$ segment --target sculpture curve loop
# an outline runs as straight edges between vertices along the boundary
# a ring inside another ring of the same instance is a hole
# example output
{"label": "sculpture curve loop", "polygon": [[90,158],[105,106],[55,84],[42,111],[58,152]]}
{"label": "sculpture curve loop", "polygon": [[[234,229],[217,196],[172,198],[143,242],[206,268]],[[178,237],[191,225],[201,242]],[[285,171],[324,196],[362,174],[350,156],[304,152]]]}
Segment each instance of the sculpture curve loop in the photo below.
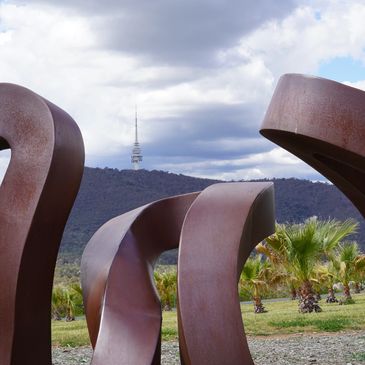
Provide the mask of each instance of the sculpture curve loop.
{"label": "sculpture curve loop", "polygon": [[185,215],[198,193],[193,193],[168,198],[151,203],[110,220],[99,229],[90,240],[82,256],[81,273],[85,310],[91,342],[94,348],[92,365],[139,364],[160,364],[160,334],[162,317],[160,303],[154,283],[153,270],[156,260],[162,252],[178,247],[181,228]]}
{"label": "sculpture curve loop", "polygon": [[[201,192],[167,198],[136,209],[111,220],[101,227],[90,240],[82,257],[81,272],[87,321],[91,341],[94,348],[92,365],[139,364],[160,364],[161,308],[153,280],[153,269],[158,256],[166,250],[180,246],[178,278],[179,303],[178,308],[180,343],[183,362],[189,364],[241,363],[243,359],[252,362],[244,336],[237,290],[237,282],[243,265],[256,243],[274,232],[273,183],[237,183],[233,184],[217,184]],[[204,313],[194,314],[193,312],[213,300],[213,304],[204,308]],[[198,299],[205,293],[205,303],[200,303]],[[217,357],[217,350],[221,351],[227,345],[227,350]],[[238,335],[237,340],[233,340],[227,333]],[[223,317],[219,319],[213,309],[217,309]],[[222,339],[216,349],[216,336]],[[225,362],[219,361],[231,351]],[[229,321],[222,327],[222,318]],[[205,359],[201,363],[202,353]],[[234,346],[228,346],[233,341]]]}
{"label": "sculpture curve loop", "polygon": [[365,126],[365,92],[330,80],[296,74],[287,74],[280,78],[268,109],[260,131],[262,135],[294,154],[314,168],[326,177],[346,195],[358,209],[363,216],[365,216]]}
{"label": "sculpture curve loop", "polygon": [[16,85],[1,83],[0,88],[0,149],[11,149],[11,157],[9,165],[0,188],[0,285],[2,292],[0,299],[0,365],[21,365],[28,364],[51,365],[51,298],[54,268],[61,239],[65,224],[78,191],[83,171],[84,155],[82,136],[76,124],[70,116],[53,104],[27,89]]}
{"label": "sculpture curve loop", "polygon": [[244,182],[246,183],[227,183],[213,185],[204,190],[193,203],[187,215],[182,229],[178,263],[178,308],[180,355],[183,364],[203,364],[218,365],[253,364],[243,328],[237,285],[243,265],[256,245],[262,240],[274,232],[274,199],[272,183]]}

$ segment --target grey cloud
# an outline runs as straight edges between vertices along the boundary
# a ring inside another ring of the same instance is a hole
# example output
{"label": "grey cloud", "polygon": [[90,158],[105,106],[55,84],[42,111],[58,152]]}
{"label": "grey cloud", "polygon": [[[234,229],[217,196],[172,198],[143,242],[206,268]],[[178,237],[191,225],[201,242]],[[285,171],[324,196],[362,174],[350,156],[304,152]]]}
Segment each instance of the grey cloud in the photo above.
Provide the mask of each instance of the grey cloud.
{"label": "grey cloud", "polygon": [[[140,130],[140,141],[144,157],[143,166],[148,169],[152,169],[159,165],[166,164],[179,164],[218,160],[227,160],[241,158],[251,154],[265,152],[273,148],[272,143],[260,136],[258,131],[263,112],[251,105],[238,105],[232,106],[224,104],[219,105],[213,104],[187,111],[174,118],[164,118],[149,120],[141,120],[139,124]],[[129,148],[124,147],[118,155],[108,156],[90,156],[88,163],[93,166],[105,166],[121,168],[130,168],[130,156],[133,140]],[[154,131],[151,141],[147,143],[142,139],[146,129]]]}
{"label": "grey cloud", "polygon": [[170,67],[167,72],[163,72],[163,70],[157,68],[156,77],[149,77],[132,80],[126,75],[121,76],[117,77],[113,80],[105,82],[100,84],[109,87],[119,88],[134,87],[139,87],[145,90],[149,90],[162,89],[184,83],[192,82],[202,77],[207,70],[204,68],[188,68]]}
{"label": "grey cloud", "polygon": [[43,3],[68,8],[93,18],[95,29],[103,45],[112,49],[140,56],[164,64],[190,64],[207,66],[216,64],[216,52],[234,46],[242,36],[254,29],[264,22],[274,18],[280,18],[291,12],[296,4],[296,0],[284,0],[280,1],[264,0],[249,1],[237,0],[226,1],[222,0],[183,0],[178,1],[162,0],[118,1],[114,0],[100,1],[77,1],[65,0],[61,2],[57,0],[31,0],[26,3]]}
{"label": "grey cloud", "polygon": [[[296,5],[296,0],[258,0],[254,2],[245,0],[156,0],[126,1],[106,0],[102,1],[58,0],[26,0],[25,5],[36,3],[65,8],[65,16],[76,13],[90,20],[95,32],[100,38],[100,47],[108,47],[109,54],[115,51],[129,54],[139,57],[141,67],[160,67],[166,65],[183,66],[173,68],[178,72],[160,77],[158,71],[155,79],[142,78],[135,81],[122,77],[105,81],[110,87],[133,87],[145,89],[161,88],[174,84],[193,81],[203,76],[215,75],[220,70],[224,71],[229,63],[243,63],[245,59],[229,59],[224,65],[220,65],[216,57],[218,51],[228,49],[236,44],[240,38],[270,19],[284,17],[292,11]],[[150,169],[167,164],[186,164],[205,161],[238,159],[253,154],[268,151],[272,148],[271,144],[257,133],[264,111],[260,109],[260,102],[250,104],[232,105],[220,104],[208,105],[182,112],[176,117],[141,121],[140,127],[155,130],[149,143],[141,140],[144,156],[143,167]],[[93,166],[106,166],[118,168],[130,168],[130,156],[133,140],[130,148],[125,148],[115,155],[88,156],[87,164]],[[228,166],[210,166],[205,167],[207,172],[232,171],[240,167]],[[229,141],[222,149],[222,140]],[[209,73],[209,68],[216,68],[215,72]],[[180,73],[178,69],[185,69],[185,74]],[[234,142],[230,147],[229,140]]]}
{"label": "grey cloud", "polygon": [[[245,34],[266,20],[285,15],[292,6],[292,0],[281,1],[278,7],[278,2],[258,0],[253,6],[249,6],[247,1],[232,1],[228,3],[224,1],[167,1],[149,1],[127,9],[120,14],[109,17],[107,29],[104,24],[99,29],[100,33],[108,46],[120,50],[134,54],[139,54],[164,63],[183,64],[211,65],[215,64],[217,51],[231,47]],[[110,28],[118,31],[109,32]]]}
{"label": "grey cloud", "polygon": [[[256,166],[253,164],[244,164],[240,166],[232,164],[223,165],[209,164],[209,160],[195,156],[188,157],[173,157],[168,155],[160,156],[146,154],[141,164],[141,167],[149,170],[155,169],[160,170],[166,170],[177,173],[189,174],[194,174],[198,176],[208,176],[212,177],[232,174],[234,180],[244,179],[249,171]],[[256,178],[293,177],[321,181],[325,181],[324,177],[304,163],[298,166],[278,165],[267,164],[263,163],[258,166],[264,175],[262,176],[256,176]],[[108,157],[96,156],[88,161],[87,166],[106,166],[110,168],[127,169],[131,168],[129,151],[125,151],[117,156]],[[193,166],[193,164],[202,162],[202,167]],[[229,176],[227,179],[230,180]]]}
{"label": "grey cloud", "polygon": [[269,150],[268,145],[263,139],[253,139],[251,142],[249,138],[241,142],[242,149],[230,150],[221,150],[217,148],[214,148],[214,139],[211,144],[212,148],[210,149],[200,147],[199,144],[192,141],[181,139],[175,136],[175,137],[165,141],[164,145],[149,144],[151,145],[144,145],[143,150],[145,156],[157,156],[160,158],[166,158],[172,161],[183,159],[194,159],[196,156],[198,160],[202,159],[206,160],[215,159],[223,160],[237,158],[254,153],[264,152]]}
{"label": "grey cloud", "polygon": [[[260,136],[258,131],[262,116],[262,111],[258,110],[252,105],[237,105],[216,104],[202,107],[186,112],[175,118],[146,121],[142,121],[141,128],[151,128],[160,132],[155,134],[152,142],[149,144],[143,144],[143,140],[141,141],[146,155],[168,156],[170,158],[174,158],[183,156],[191,158],[194,156],[207,159],[223,159],[236,158],[244,155],[261,151],[265,151],[269,149],[269,144],[264,138]],[[223,149],[221,140],[228,140]],[[232,146],[228,143],[232,139]]]}

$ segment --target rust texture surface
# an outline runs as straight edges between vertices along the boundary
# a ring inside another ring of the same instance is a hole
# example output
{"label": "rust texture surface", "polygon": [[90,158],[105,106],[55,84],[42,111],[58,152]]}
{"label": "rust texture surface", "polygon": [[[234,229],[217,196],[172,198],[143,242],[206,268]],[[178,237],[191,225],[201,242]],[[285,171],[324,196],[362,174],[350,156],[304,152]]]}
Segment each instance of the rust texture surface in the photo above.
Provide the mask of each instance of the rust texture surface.
{"label": "rust texture surface", "polygon": [[180,242],[178,281],[179,304],[178,309],[181,356],[183,364],[253,364],[245,338],[238,297],[237,284],[242,266],[256,244],[274,231],[273,187],[271,183],[233,183],[213,185],[202,192],[163,199],[114,218],[101,227],[90,240],[83,254],[81,268],[84,299],[89,332],[94,351],[92,364],[108,365],[123,364],[127,365],[160,364],[161,318],[161,307],[153,279],[153,268],[158,257],[163,251],[178,247]]}
{"label": "rust texture surface", "polygon": [[160,302],[154,285],[153,270],[158,256],[164,251],[178,247],[181,228],[186,213],[197,194],[193,193],[160,200],[139,208],[110,220],[100,228],[90,240],[82,256],[81,270],[84,301],[89,332],[94,351],[92,364],[104,364],[160,364],[160,336],[162,316]]}
{"label": "rust texture surface", "polygon": [[326,177],[346,195],[358,209],[363,216],[365,215],[365,92],[330,80],[295,74],[288,74],[281,77],[275,91],[268,109],[260,132],[267,138],[291,152],[310,165]]}
{"label": "rust texture surface", "polygon": [[221,365],[253,364],[243,328],[237,285],[244,263],[256,245],[262,240],[274,232],[274,200],[272,183],[230,183],[213,185],[202,192],[193,204],[186,217],[182,230],[178,266],[178,310],[180,351],[183,364]]}
{"label": "rust texture surface", "polygon": [[0,189],[0,286],[1,290],[0,303],[0,365],[51,365],[51,296],[54,269],[59,246],[65,224],[77,193],[83,171],[84,151],[81,133],[72,118],[56,106],[29,90],[13,84],[0,84],[0,149],[11,149],[11,159]]}

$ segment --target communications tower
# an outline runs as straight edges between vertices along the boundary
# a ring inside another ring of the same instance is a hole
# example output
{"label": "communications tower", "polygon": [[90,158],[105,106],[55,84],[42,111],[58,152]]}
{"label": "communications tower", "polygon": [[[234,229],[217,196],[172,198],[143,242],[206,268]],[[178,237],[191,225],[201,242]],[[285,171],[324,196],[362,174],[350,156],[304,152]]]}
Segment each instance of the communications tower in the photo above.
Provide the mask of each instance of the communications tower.
{"label": "communications tower", "polygon": [[131,162],[133,165],[134,170],[139,170],[139,164],[142,160],[143,158],[142,153],[139,142],[138,141],[138,131],[137,112],[137,107],[135,110],[135,140],[132,152],[131,158]]}

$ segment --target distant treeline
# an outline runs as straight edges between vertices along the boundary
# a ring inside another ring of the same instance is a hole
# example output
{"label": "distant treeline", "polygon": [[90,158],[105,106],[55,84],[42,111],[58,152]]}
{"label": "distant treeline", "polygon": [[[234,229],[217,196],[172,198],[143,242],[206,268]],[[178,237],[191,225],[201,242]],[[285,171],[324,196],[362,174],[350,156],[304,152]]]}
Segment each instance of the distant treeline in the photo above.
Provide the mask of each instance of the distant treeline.
{"label": "distant treeline", "polygon": [[[113,217],[155,200],[174,195],[201,190],[218,181],[191,177],[161,171],[131,170],[126,170],[91,168],[86,167],[80,190],[66,228],[62,243],[59,261],[61,263],[78,263],[84,248],[93,233],[104,223]],[[273,179],[275,185],[276,205],[276,218],[279,223],[286,222],[302,222],[309,217],[316,216],[320,219],[335,218],[341,220],[349,218],[354,218],[360,222],[359,231],[355,238],[363,248],[365,241],[365,225],[360,214],[342,193],[333,185],[290,178],[291,179]],[[176,251],[171,251],[162,256],[161,263],[176,263]]]}

